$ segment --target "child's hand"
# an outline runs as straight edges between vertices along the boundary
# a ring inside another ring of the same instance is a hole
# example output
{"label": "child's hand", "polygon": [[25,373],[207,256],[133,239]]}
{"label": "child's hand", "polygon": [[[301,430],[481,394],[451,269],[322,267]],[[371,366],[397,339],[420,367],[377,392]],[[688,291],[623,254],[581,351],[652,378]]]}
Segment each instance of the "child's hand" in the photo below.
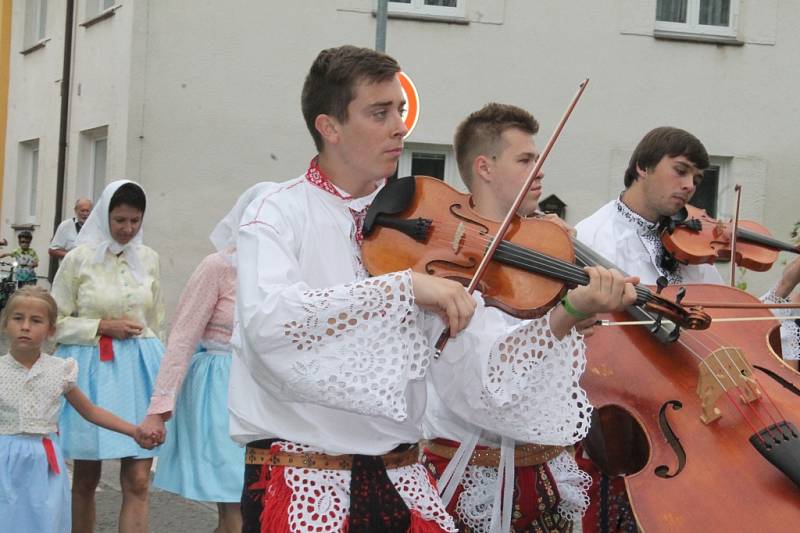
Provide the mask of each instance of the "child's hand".
{"label": "child's hand", "polygon": [[139,446],[149,450],[154,448],[158,446],[163,443],[163,439],[161,439],[154,433],[147,434],[145,433],[141,433],[137,427],[137,431],[134,438]]}

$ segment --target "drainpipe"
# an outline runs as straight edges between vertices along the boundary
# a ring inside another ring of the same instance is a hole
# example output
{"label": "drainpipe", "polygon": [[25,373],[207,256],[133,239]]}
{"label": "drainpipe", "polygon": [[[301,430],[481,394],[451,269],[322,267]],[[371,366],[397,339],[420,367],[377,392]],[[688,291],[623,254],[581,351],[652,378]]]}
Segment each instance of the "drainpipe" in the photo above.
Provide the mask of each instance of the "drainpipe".
{"label": "drainpipe", "polygon": [[[64,52],[61,83],[61,98],[59,132],[55,213],[53,231],[54,232],[62,220],[63,216],[64,194],[66,175],[66,160],[68,140],[68,123],[71,88],[71,71],[74,21],[74,0],[66,0],[66,9],[64,43]],[[58,259],[50,256],[48,278],[52,282],[58,267]]]}

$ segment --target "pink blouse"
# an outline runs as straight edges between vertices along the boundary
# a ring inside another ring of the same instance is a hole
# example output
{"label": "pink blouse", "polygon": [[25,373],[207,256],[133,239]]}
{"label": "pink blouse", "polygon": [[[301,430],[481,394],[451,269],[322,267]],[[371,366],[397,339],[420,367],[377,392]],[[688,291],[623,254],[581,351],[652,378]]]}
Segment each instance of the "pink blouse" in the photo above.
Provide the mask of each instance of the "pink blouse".
{"label": "pink blouse", "polygon": [[219,253],[213,253],[205,258],[193,273],[182,293],[174,318],[166,349],[156,381],[149,408],[147,414],[158,414],[172,411],[192,357],[200,343],[210,351],[228,351],[234,318],[236,279],[236,269]]}

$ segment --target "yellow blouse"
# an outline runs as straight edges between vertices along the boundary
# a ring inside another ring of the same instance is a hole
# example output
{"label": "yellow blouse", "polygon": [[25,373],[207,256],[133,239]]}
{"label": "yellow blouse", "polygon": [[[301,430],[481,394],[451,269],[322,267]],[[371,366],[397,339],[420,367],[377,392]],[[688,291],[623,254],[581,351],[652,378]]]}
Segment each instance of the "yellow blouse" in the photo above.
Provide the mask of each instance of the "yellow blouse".
{"label": "yellow blouse", "polygon": [[94,249],[86,245],[81,245],[68,253],[62,262],[53,283],[51,291],[58,305],[58,315],[56,341],[61,344],[96,345],[99,338],[97,331],[101,319],[129,319],[138,321],[145,326],[140,337],[158,337],[163,339],[165,314],[160,287],[159,259],[157,253],[147,246],[138,245],[137,252],[145,274],[141,284],[135,280],[124,257],[107,252],[103,262],[93,263]]}

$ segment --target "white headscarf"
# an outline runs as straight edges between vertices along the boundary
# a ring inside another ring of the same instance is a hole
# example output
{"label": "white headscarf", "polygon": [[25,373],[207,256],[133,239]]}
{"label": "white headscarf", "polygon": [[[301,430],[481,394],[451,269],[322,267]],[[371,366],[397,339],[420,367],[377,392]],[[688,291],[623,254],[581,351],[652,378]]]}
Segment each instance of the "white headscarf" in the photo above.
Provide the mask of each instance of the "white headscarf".
{"label": "white headscarf", "polygon": [[211,233],[209,237],[216,250],[232,262],[239,228],[241,224],[241,220],[247,207],[258,197],[267,192],[278,189],[281,184],[274,182],[260,182],[250,187],[240,196],[232,209],[216,226]]}
{"label": "white headscarf", "polygon": [[138,246],[142,244],[143,238],[143,229],[141,225],[135,236],[126,244],[120,244],[111,236],[109,221],[109,208],[111,199],[116,191],[124,184],[131,183],[141,188],[141,186],[129,180],[117,180],[107,185],[103,191],[95,207],[81,229],[76,242],[76,246],[85,244],[94,249],[93,263],[99,263],[104,261],[107,249],[116,255],[122,254],[130,268],[131,274],[138,283],[142,283],[145,274],[142,267],[137,250]]}

